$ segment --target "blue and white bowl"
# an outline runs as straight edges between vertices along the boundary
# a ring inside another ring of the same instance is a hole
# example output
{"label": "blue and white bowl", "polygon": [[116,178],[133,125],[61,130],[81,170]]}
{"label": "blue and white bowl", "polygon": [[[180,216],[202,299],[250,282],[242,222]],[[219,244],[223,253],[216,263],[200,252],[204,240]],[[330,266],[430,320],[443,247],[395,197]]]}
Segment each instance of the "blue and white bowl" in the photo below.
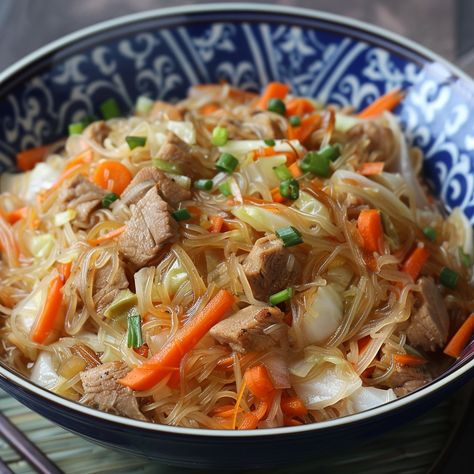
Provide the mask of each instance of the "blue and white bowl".
{"label": "blue and white bowl", "polygon": [[[188,88],[193,84],[224,80],[237,87],[258,90],[272,79],[290,83],[293,93],[360,109],[384,93],[396,87],[404,88],[408,95],[396,112],[410,141],[421,148],[425,154],[424,172],[435,193],[449,210],[457,205],[474,224],[474,83],[458,69],[419,45],[375,27],[345,18],[302,9],[250,4],[218,4],[164,9],[125,17],[85,29],[54,42],[21,60],[0,75],[0,171],[15,168],[15,156],[18,151],[57,140],[66,135],[68,125],[88,114],[97,114],[98,104],[111,97],[115,97],[125,113],[130,110],[139,95],[170,101],[184,97]],[[205,467],[236,468],[278,465],[308,456],[322,455],[331,447],[382,432],[430,407],[474,374],[474,345],[472,341],[461,358],[448,372],[428,386],[406,397],[368,411],[338,419],[304,426],[269,429],[252,432],[196,430],[151,424],[104,413],[64,399],[37,386],[0,364],[0,387],[34,410],[70,430],[100,443],[174,464]]]}

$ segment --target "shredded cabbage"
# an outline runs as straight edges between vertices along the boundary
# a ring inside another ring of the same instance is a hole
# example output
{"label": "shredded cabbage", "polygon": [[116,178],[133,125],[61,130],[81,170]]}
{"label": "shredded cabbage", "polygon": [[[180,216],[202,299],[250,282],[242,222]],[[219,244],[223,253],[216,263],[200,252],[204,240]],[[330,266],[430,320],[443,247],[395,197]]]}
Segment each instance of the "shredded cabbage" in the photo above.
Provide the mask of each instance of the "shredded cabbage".
{"label": "shredded cabbage", "polygon": [[70,208],[65,211],[59,213],[54,216],[54,225],[58,227],[62,226],[67,223],[75,219],[77,215],[77,211],[72,208]]}
{"label": "shredded cabbage", "polygon": [[347,402],[346,409],[348,410],[348,414],[356,413],[368,410],[377,406],[387,403],[396,399],[397,397],[392,389],[381,389],[373,387],[360,387],[349,396],[346,401]]}
{"label": "shredded cabbage", "polygon": [[242,205],[232,209],[232,213],[238,218],[250,225],[256,230],[262,232],[275,232],[277,229],[291,225],[289,221],[280,215],[259,207],[251,205]]}
{"label": "shredded cabbage", "polygon": [[32,254],[33,255],[38,258],[44,258],[48,257],[53,248],[55,244],[55,240],[53,235],[49,233],[43,233],[45,234],[34,235],[29,241],[29,249]]}
{"label": "shredded cabbage", "polygon": [[49,352],[41,351],[38,356],[32,369],[30,377],[31,381],[44,388],[48,389],[52,389],[56,385],[59,380],[59,376],[53,364],[52,354]]}

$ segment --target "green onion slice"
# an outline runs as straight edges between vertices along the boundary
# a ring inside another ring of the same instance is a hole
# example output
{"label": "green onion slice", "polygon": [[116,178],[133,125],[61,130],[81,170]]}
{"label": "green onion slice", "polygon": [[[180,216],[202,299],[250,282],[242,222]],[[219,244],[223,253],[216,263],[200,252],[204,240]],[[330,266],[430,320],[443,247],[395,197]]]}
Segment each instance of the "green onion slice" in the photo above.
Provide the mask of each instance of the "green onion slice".
{"label": "green onion slice", "polygon": [[464,252],[464,251],[462,247],[459,247],[458,251],[459,253],[459,257],[462,265],[466,267],[468,267],[472,264],[472,260],[470,255]]}
{"label": "green onion slice", "polygon": [[128,327],[127,332],[127,346],[135,348],[141,347],[143,344],[143,340],[141,324],[141,317],[136,308],[133,308],[128,311],[127,318]]}
{"label": "green onion slice", "polygon": [[289,119],[288,119],[291,126],[296,127],[300,126],[301,124],[301,118],[298,116],[294,115],[294,116],[289,117]]}
{"label": "green onion slice", "polygon": [[441,271],[439,276],[439,280],[442,285],[451,289],[454,289],[457,285],[457,283],[459,276],[456,272],[447,267],[443,267]]}
{"label": "green onion slice", "polygon": [[225,196],[227,197],[233,194],[232,193],[230,186],[230,184],[227,180],[226,182],[222,183],[218,188],[221,193]]}
{"label": "green onion slice", "polygon": [[114,98],[110,98],[103,102],[102,102],[100,106],[100,110],[104,119],[107,120],[119,117],[122,115],[120,109],[120,108],[117,102]]}
{"label": "green onion slice", "polygon": [[136,113],[139,114],[145,115],[149,113],[152,109],[154,104],[153,100],[145,96],[139,96],[136,101],[135,108]]}
{"label": "green onion slice", "polygon": [[213,185],[213,181],[209,179],[199,179],[194,182],[194,187],[197,189],[204,190],[208,191],[212,189]]}
{"label": "green onion slice", "polygon": [[106,194],[103,198],[101,202],[103,208],[109,208],[111,204],[119,198],[119,196],[115,193],[111,192],[111,193]]}
{"label": "green onion slice", "polygon": [[69,135],[81,134],[86,127],[86,125],[82,122],[79,122],[75,123],[70,123],[68,129]]}
{"label": "green onion slice", "polygon": [[216,163],[216,167],[219,171],[223,171],[228,173],[232,173],[238,165],[239,163],[238,159],[234,156],[228,153],[222,153]]}
{"label": "green onion slice", "polygon": [[276,143],[275,140],[271,139],[267,139],[263,140],[265,145],[270,146],[275,146]]}
{"label": "green onion slice", "polygon": [[299,195],[299,185],[297,181],[295,179],[291,178],[292,179],[287,179],[281,182],[280,185],[279,190],[282,197],[288,198],[294,200],[298,199]]}
{"label": "green onion slice", "polygon": [[274,294],[269,297],[269,303],[272,305],[277,305],[292,298],[294,292],[293,288],[290,287],[283,290]]}
{"label": "green onion slice", "polygon": [[165,172],[173,174],[182,175],[184,174],[179,166],[173,163],[163,160],[156,158],[152,160],[152,162],[153,166]]}
{"label": "green onion slice", "polygon": [[301,233],[297,229],[292,226],[281,228],[276,230],[276,234],[282,241],[284,247],[289,247],[301,244],[303,241]]}
{"label": "green onion slice", "polygon": [[175,211],[172,214],[173,218],[177,221],[187,220],[191,218],[191,216],[187,208],[182,208]]}
{"label": "green onion slice", "polygon": [[318,152],[311,151],[306,154],[301,161],[299,166],[303,172],[310,172],[318,176],[326,178],[330,176],[330,161],[329,157],[325,154]]}
{"label": "green onion slice", "polygon": [[268,105],[267,107],[268,111],[270,111],[281,115],[285,115],[286,111],[286,107],[284,102],[280,99],[276,98],[272,98],[268,101]]}
{"label": "green onion slice", "polygon": [[130,149],[131,150],[132,150],[137,147],[141,147],[145,146],[147,139],[146,137],[134,136],[127,136],[125,139]]}
{"label": "green onion slice", "polygon": [[277,177],[280,181],[291,179],[293,178],[292,174],[291,173],[285,164],[281,164],[281,165],[274,167],[273,168],[274,171]]}
{"label": "green onion slice", "polygon": [[433,242],[435,241],[437,237],[437,233],[435,229],[432,227],[431,227],[428,226],[423,229],[423,233],[429,240]]}
{"label": "green onion slice", "polygon": [[217,126],[213,129],[212,134],[212,136],[211,141],[213,145],[218,146],[224,146],[227,142],[229,137],[227,128],[218,126]]}

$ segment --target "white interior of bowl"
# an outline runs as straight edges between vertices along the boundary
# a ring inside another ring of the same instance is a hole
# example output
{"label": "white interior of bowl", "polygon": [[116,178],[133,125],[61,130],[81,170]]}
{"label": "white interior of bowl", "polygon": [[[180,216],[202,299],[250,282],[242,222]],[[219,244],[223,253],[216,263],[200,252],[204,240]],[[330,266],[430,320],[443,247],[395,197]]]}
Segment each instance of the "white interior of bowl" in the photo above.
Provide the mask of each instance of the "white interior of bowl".
{"label": "white interior of bowl", "polygon": [[[377,35],[389,41],[411,50],[425,57],[430,61],[441,63],[461,79],[473,84],[472,79],[459,69],[436,54],[412,41],[378,27],[366,23],[332,14],[300,8],[271,5],[240,3],[229,3],[174,7],[144,12],[106,21],[70,34],[47,45],[30,54],[5,70],[0,76],[0,84],[33,62],[95,33],[128,24],[156,18],[194,13],[239,11],[277,13],[286,15],[288,20],[295,15],[336,23],[366,31],[372,35]],[[286,427],[247,431],[193,429],[156,424],[131,419],[99,411],[66,399],[46,390],[11,372],[5,366],[0,366],[0,375],[28,391],[34,393],[47,401],[59,404],[74,411],[122,425],[146,430],[198,436],[213,436],[234,438],[270,436],[283,434],[298,433],[357,423],[402,407],[415,402],[451,383],[474,369],[474,358],[450,374],[407,396],[364,412],[336,419],[295,427]]]}

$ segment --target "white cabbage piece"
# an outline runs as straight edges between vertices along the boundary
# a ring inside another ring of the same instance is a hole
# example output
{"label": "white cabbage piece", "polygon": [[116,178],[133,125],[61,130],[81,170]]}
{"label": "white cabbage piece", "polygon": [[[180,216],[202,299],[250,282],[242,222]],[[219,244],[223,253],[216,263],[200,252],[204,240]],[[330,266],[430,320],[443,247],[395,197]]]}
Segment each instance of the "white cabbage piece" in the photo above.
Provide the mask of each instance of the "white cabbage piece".
{"label": "white cabbage piece", "polygon": [[473,230],[468,220],[460,208],[456,207],[448,217],[447,221],[450,225],[450,231],[449,242],[456,250],[457,255],[457,248],[462,247],[464,253],[472,257],[473,257]]}
{"label": "white cabbage piece", "polygon": [[45,299],[48,286],[44,281],[38,287],[23,300],[15,306],[12,312],[12,316],[20,329],[26,334],[30,333],[37,316],[41,310],[42,302]]}
{"label": "white cabbage piece", "polygon": [[189,145],[194,145],[196,142],[196,134],[194,126],[192,122],[186,121],[168,121],[167,126],[167,130],[172,132],[182,140]]}
{"label": "white cabbage piece", "polygon": [[349,396],[346,401],[346,408],[349,413],[357,413],[371,409],[397,399],[397,397],[392,389],[381,389],[373,387],[360,387]]}
{"label": "white cabbage piece", "polygon": [[343,265],[332,268],[329,269],[326,274],[326,280],[331,283],[337,291],[342,293],[349,285],[353,277],[353,272],[349,266],[341,266]]}
{"label": "white cabbage piece", "polygon": [[177,259],[166,273],[163,280],[163,283],[169,295],[173,295],[177,292],[181,285],[185,283],[188,279],[188,275],[184,268]]}
{"label": "white cabbage piece", "polygon": [[291,223],[285,218],[280,215],[259,207],[251,205],[242,205],[232,209],[232,213],[238,218],[251,226],[256,230],[260,232],[274,232],[278,229],[291,225]]}
{"label": "white cabbage piece", "polygon": [[56,385],[59,380],[59,376],[53,363],[52,353],[45,351],[41,351],[38,356],[31,371],[30,377],[31,381],[42,387],[48,389],[52,389]]}
{"label": "white cabbage piece", "polygon": [[320,287],[314,293],[312,298],[308,301],[307,308],[302,317],[301,328],[305,338],[308,343],[322,345],[333,335],[341,323],[343,318],[343,301],[341,296],[332,284]]}
{"label": "white cabbage piece", "polygon": [[353,115],[348,115],[340,113],[335,113],[335,122],[334,126],[337,131],[344,133],[359,123],[363,122],[363,120],[358,118]]}
{"label": "white cabbage piece", "polygon": [[36,235],[32,236],[28,243],[30,252],[37,258],[44,258],[48,257],[55,245],[55,240],[53,235],[49,233],[43,233]]}
{"label": "white cabbage piece", "polygon": [[[242,160],[250,152],[267,146],[263,140],[230,140],[224,145],[218,148],[221,153],[229,153],[235,156],[237,159]],[[304,149],[298,140],[275,140],[275,144],[273,147],[276,152],[290,152],[295,150],[299,153],[304,153]]]}
{"label": "white cabbage piece", "polygon": [[308,193],[304,191],[300,191],[298,199],[293,202],[292,207],[294,207],[300,211],[314,216],[320,216],[329,219],[330,217],[327,208],[323,204]]}
{"label": "white cabbage piece", "polygon": [[248,183],[262,183],[270,188],[274,188],[278,186],[280,182],[275,173],[273,168],[285,163],[286,159],[286,155],[274,155],[276,156],[261,158],[254,162],[251,162],[241,168],[241,173],[245,178]]}
{"label": "white cabbage piece", "polygon": [[54,225],[57,227],[63,226],[65,224],[75,219],[77,215],[77,212],[74,208],[70,208],[65,211],[55,214],[54,219]]}

